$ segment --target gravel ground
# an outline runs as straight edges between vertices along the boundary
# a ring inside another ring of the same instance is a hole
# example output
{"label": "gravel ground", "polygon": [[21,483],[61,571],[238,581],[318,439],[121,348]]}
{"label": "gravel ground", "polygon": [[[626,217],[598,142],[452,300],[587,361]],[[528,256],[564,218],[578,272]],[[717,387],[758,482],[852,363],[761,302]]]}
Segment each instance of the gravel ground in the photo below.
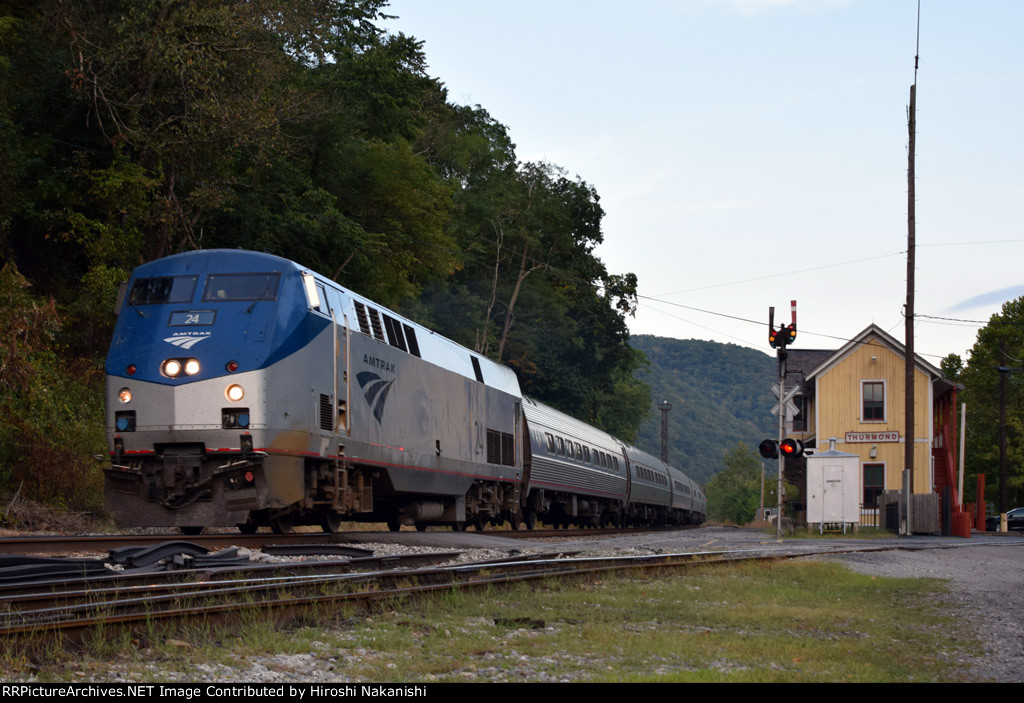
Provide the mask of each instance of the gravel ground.
{"label": "gravel ground", "polygon": [[964,626],[976,633],[984,642],[985,654],[967,662],[970,677],[980,681],[1024,682],[1024,632],[1021,628],[1021,619],[1024,612],[1024,545],[1020,539],[1002,538],[1002,546],[974,546],[958,548],[847,554],[827,557],[861,573],[892,577],[929,577],[949,580],[948,602],[953,612],[959,613]]}

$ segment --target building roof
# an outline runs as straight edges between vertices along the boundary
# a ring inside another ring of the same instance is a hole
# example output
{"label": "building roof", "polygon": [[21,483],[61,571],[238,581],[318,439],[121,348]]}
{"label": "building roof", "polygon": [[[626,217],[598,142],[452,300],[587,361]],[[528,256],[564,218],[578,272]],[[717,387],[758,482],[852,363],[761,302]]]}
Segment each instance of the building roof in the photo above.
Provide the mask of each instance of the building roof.
{"label": "building roof", "polygon": [[835,352],[835,350],[791,349],[787,351],[786,374],[785,381],[787,387],[804,386],[806,377],[810,372],[819,366]]}
{"label": "building roof", "polygon": [[[816,367],[805,373],[804,380],[811,382],[838,364],[861,345],[873,344],[887,348],[899,356],[905,357],[907,347],[878,326],[872,323],[843,346],[820,361]],[[915,353],[914,358],[915,364],[920,370],[928,375],[941,394],[957,386],[954,382],[944,378],[942,371]],[[814,357],[808,357],[809,361]]]}

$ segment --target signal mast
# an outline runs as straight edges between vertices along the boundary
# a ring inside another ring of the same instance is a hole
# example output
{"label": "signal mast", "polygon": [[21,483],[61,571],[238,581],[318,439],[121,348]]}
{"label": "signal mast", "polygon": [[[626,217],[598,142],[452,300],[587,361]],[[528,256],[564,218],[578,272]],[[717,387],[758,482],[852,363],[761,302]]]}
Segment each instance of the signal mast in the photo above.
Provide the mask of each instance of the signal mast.
{"label": "signal mast", "polygon": [[791,322],[788,326],[781,324],[776,331],[774,324],[774,307],[769,307],[769,345],[777,350],[779,375],[778,390],[778,405],[779,419],[777,440],[766,439],[759,446],[759,454],[765,458],[778,458],[777,497],[777,510],[776,515],[777,537],[782,537],[782,506],[784,466],[786,458],[798,458],[804,454],[804,444],[799,440],[785,437],[786,394],[785,389],[786,361],[788,357],[787,346],[794,342],[797,334],[796,319],[796,300],[791,300]]}

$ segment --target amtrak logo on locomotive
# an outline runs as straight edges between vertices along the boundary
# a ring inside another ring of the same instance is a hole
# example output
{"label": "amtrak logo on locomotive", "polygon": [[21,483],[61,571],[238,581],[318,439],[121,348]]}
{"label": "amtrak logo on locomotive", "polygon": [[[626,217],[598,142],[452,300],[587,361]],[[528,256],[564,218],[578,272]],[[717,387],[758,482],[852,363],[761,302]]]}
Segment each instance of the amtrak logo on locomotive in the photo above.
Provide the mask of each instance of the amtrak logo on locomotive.
{"label": "amtrak logo on locomotive", "polygon": [[198,343],[210,337],[212,333],[176,333],[170,337],[164,339],[164,341],[184,349],[190,349]]}
{"label": "amtrak logo on locomotive", "polygon": [[372,411],[375,418],[381,424],[386,399],[394,380],[386,381],[373,372],[364,371],[357,374],[356,378]]}

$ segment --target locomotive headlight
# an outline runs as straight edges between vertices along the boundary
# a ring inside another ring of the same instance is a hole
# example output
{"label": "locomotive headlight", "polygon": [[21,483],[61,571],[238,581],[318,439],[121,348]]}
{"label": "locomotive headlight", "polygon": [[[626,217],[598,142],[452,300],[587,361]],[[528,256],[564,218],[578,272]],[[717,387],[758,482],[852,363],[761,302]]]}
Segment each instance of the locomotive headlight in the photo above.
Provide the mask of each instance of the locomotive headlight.
{"label": "locomotive headlight", "polygon": [[190,359],[185,362],[184,368],[186,375],[194,375],[198,373],[200,369],[200,365],[197,359]]}
{"label": "locomotive headlight", "polygon": [[181,374],[182,368],[180,362],[174,359],[170,359],[164,363],[163,370],[165,375],[171,377],[176,377]]}
{"label": "locomotive headlight", "polygon": [[225,392],[227,399],[233,402],[238,402],[244,397],[244,389],[239,385],[233,384],[228,386]]}
{"label": "locomotive headlight", "polygon": [[132,393],[129,388],[126,387],[121,389],[118,393],[118,398],[121,403],[125,404],[129,403],[132,399]]}

